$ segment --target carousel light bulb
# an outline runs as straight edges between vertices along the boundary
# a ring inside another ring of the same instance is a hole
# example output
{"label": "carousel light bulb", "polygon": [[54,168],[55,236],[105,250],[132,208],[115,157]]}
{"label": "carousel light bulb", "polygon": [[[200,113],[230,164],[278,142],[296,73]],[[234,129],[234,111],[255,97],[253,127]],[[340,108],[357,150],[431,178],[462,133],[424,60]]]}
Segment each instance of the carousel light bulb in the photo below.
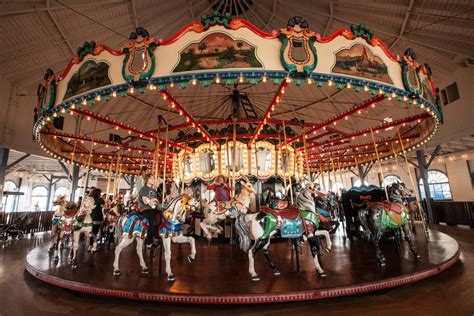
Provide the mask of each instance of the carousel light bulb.
{"label": "carousel light bulb", "polygon": [[262,82],[265,83],[267,82],[267,77],[265,76],[262,77]]}
{"label": "carousel light bulb", "polygon": [[423,105],[422,103],[420,106],[421,109],[424,109],[425,107],[424,103]]}
{"label": "carousel light bulb", "polygon": [[241,76],[239,78],[239,83],[243,83],[244,82],[244,78],[245,77]]}
{"label": "carousel light bulb", "polygon": [[358,114],[362,114],[362,111],[360,110],[357,111]]}
{"label": "carousel light bulb", "polygon": [[408,101],[408,97],[407,96],[403,96],[403,101],[406,101],[404,102]]}
{"label": "carousel light bulb", "polygon": [[86,106],[84,105],[87,105],[87,99],[83,99],[82,104],[82,105]]}
{"label": "carousel light bulb", "polygon": [[217,75],[215,81],[216,83],[220,83],[220,79]]}
{"label": "carousel light bulb", "polygon": [[333,86],[333,81],[331,80],[328,81],[328,86]]}
{"label": "carousel light bulb", "polygon": [[396,93],[394,92],[392,92],[391,97],[394,98],[396,97]]}
{"label": "carousel light bulb", "polygon": [[286,78],[286,82],[288,83],[292,83],[290,82],[292,81],[290,77],[287,76]]}
{"label": "carousel light bulb", "polygon": [[162,98],[164,99],[162,100],[167,100],[167,95],[163,93]]}
{"label": "carousel light bulb", "polygon": [[118,130],[120,128],[117,126],[115,126],[115,130]]}
{"label": "carousel light bulb", "polygon": [[196,79],[192,79],[191,83],[193,84],[191,85],[196,85],[197,84],[197,80]]}
{"label": "carousel light bulb", "polygon": [[90,121],[91,119],[91,117],[89,116],[87,116],[87,121]]}
{"label": "carousel light bulb", "polygon": [[73,111],[76,107],[76,105],[74,104],[72,104],[71,108]]}
{"label": "carousel light bulb", "polygon": [[352,87],[351,83],[349,81],[346,85],[346,88],[351,89]]}
{"label": "carousel light bulb", "polygon": [[99,95],[98,94],[95,98],[96,101],[99,102],[101,101],[101,96]]}
{"label": "carousel light bulb", "polygon": [[364,90],[366,93],[369,89],[368,86],[364,85]]}
{"label": "carousel light bulb", "polygon": [[66,111],[63,107],[61,110],[61,114],[62,112],[64,114]]}
{"label": "carousel light bulb", "polygon": [[347,116],[345,116],[345,120],[348,120],[350,118]]}
{"label": "carousel light bulb", "polygon": [[310,86],[313,82],[311,78],[308,78],[307,81],[307,82]]}
{"label": "carousel light bulb", "polygon": [[376,106],[376,103],[372,103],[371,106],[373,108],[377,107]]}
{"label": "carousel light bulb", "polygon": [[115,91],[113,91],[111,95],[114,99],[117,95],[117,92]]}

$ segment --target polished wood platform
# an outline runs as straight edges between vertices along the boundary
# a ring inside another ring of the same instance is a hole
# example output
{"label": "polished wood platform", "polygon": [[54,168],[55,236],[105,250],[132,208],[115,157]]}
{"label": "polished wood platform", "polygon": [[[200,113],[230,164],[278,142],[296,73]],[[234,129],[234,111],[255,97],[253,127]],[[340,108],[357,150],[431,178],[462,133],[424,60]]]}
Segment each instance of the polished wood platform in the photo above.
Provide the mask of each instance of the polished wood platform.
{"label": "polished wood platform", "polygon": [[327,275],[326,279],[317,278],[309,249],[304,244],[301,259],[301,272],[296,272],[295,259],[291,257],[289,242],[283,241],[272,244],[270,251],[282,274],[276,278],[273,274],[261,252],[256,258],[256,268],[262,280],[256,283],[251,281],[248,271],[248,263],[246,254],[236,249],[235,259],[230,259],[230,245],[219,243],[209,245],[203,241],[197,241],[197,259],[190,265],[186,259],[189,249],[187,245],[180,246],[173,244],[172,268],[177,280],[172,283],[166,282],[166,274],[158,275],[158,257],[146,256],[152,272],[146,276],[140,275],[140,269],[134,247],[130,247],[122,253],[120,268],[123,274],[118,278],[112,275],[114,254],[113,247],[106,249],[105,244],[97,254],[86,253],[82,246],[78,255],[78,269],[72,270],[67,259],[68,248],[63,250],[61,258],[57,266],[47,253],[48,243],[32,249],[28,254],[26,267],[27,271],[35,277],[51,284],[76,291],[92,294],[141,300],[209,304],[238,304],[312,300],[333,297],[344,296],[390,288],[417,281],[439,273],[455,263],[460,255],[458,243],[452,238],[438,231],[431,231],[431,237],[428,242],[421,233],[417,237],[417,246],[422,259],[416,260],[410,255],[406,242],[403,243],[403,256],[401,260],[397,255],[393,240],[385,240],[382,245],[382,249],[387,259],[387,266],[382,268],[377,265],[372,245],[362,241],[351,242],[341,233],[333,236],[333,252],[322,256],[322,263]]}

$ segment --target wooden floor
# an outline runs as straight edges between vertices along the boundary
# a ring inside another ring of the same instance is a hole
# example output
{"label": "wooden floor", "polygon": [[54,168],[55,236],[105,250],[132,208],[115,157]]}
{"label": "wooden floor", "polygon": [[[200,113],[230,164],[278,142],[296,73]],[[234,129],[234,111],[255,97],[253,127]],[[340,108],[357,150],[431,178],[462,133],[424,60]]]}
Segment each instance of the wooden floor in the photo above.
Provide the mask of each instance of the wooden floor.
{"label": "wooden floor", "polygon": [[417,238],[417,246],[422,259],[415,260],[409,251],[405,241],[403,245],[403,255],[401,259],[397,255],[393,240],[386,240],[381,247],[387,259],[387,266],[382,268],[377,265],[372,246],[363,241],[349,242],[341,232],[333,237],[333,252],[323,255],[322,263],[328,277],[321,279],[316,275],[309,249],[304,244],[301,257],[301,273],[296,272],[295,258],[291,255],[289,243],[284,241],[274,243],[271,247],[271,253],[282,274],[274,277],[261,252],[256,259],[256,268],[262,280],[258,282],[252,282],[248,273],[248,260],[246,254],[237,250],[234,259],[230,258],[230,246],[226,243],[209,243],[197,240],[197,259],[190,265],[186,260],[189,250],[188,246],[173,245],[172,268],[177,280],[172,283],[166,282],[166,275],[158,275],[158,257],[146,256],[151,272],[149,276],[141,275],[134,247],[131,246],[122,253],[120,268],[123,274],[118,278],[112,275],[114,254],[113,247],[108,250],[105,246],[97,253],[93,255],[84,251],[84,246],[78,254],[78,269],[71,269],[67,256],[69,249],[63,249],[61,261],[56,265],[47,253],[48,244],[44,244],[32,250],[27,256],[27,269],[35,277],[52,284],[77,291],[98,295],[121,297],[144,300],[188,303],[215,304],[229,303],[237,304],[311,300],[370,292],[415,282],[438,273],[454,264],[459,256],[458,244],[452,237],[433,230],[429,242],[420,233]]}
{"label": "wooden floor", "polygon": [[37,234],[31,238],[18,241],[0,242],[0,315],[162,315],[194,315],[198,314],[211,315],[340,315],[418,315],[472,315],[474,311],[474,302],[471,297],[474,290],[474,230],[467,230],[449,226],[435,226],[434,228],[448,234],[456,239],[461,249],[460,259],[450,268],[437,275],[418,282],[387,290],[361,295],[343,297],[331,299],[281,304],[247,305],[191,305],[145,302],[81,294],[50,285],[35,278],[25,271],[26,256],[29,251],[45,242],[49,242],[49,234]]}

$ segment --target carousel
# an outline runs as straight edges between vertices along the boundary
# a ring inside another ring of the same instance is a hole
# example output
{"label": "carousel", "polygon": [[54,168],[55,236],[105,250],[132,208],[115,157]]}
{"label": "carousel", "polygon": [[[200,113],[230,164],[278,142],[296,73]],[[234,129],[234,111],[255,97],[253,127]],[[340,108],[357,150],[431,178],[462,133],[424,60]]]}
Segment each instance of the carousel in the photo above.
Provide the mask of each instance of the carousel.
{"label": "carousel", "polygon": [[[106,214],[101,233],[94,232],[95,221],[90,216],[96,202],[86,195],[80,207],[62,197],[56,202],[58,209],[53,218],[52,243],[34,248],[27,257],[27,270],[37,278],[54,285],[84,293],[141,300],[207,304],[279,302],[309,300],[357,294],[399,286],[434,275],[453,265],[459,257],[459,246],[451,237],[429,229],[423,207],[400,182],[386,188],[372,185],[331,192],[331,182],[342,179],[347,172],[373,165],[383,177],[382,161],[395,160],[398,170],[407,169],[414,189],[416,185],[405,154],[428,143],[444,120],[430,66],[419,61],[413,50],[407,49],[403,56],[396,55],[364,24],[343,28],[324,38],[298,15],[271,33],[264,32],[245,20],[216,12],[187,25],[171,38],[154,38],[145,28],[137,28],[119,50],[91,41],[83,44],[61,74],[48,69],[38,90],[38,103],[35,109],[33,138],[46,153],[68,165],[72,175],[80,166],[107,178],[106,193],[116,197]],[[121,177],[132,176],[145,187],[124,202],[118,191]]]}

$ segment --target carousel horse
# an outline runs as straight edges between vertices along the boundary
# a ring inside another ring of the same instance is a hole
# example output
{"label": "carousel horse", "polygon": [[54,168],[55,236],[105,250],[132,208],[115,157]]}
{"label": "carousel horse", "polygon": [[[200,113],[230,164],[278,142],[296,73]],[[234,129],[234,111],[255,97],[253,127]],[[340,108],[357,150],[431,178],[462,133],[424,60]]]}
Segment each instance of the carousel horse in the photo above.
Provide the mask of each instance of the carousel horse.
{"label": "carousel horse", "polygon": [[400,228],[402,229],[409,243],[410,249],[415,258],[419,258],[411,231],[408,222],[408,209],[402,204],[391,202],[369,202],[366,207],[359,210],[358,215],[360,221],[365,231],[367,238],[372,241],[375,247],[375,254],[378,261],[381,266],[385,266],[386,260],[381,251],[379,245],[382,236],[388,231],[392,231],[394,234],[397,246],[397,250],[400,254],[400,241],[401,239]]}
{"label": "carousel horse", "polygon": [[[53,218],[53,226],[56,221],[56,226],[54,234],[52,230],[52,248],[50,248],[50,253],[52,253],[55,261],[59,260],[58,249],[63,246],[66,239],[70,237],[74,230],[74,225],[76,221],[75,216],[77,212],[78,208],[74,202],[67,202],[64,196],[62,196],[52,203],[59,206],[60,210],[58,210],[54,213],[56,214]],[[59,218],[57,217],[59,214],[63,214]]]}
{"label": "carousel horse", "polygon": [[255,197],[256,192],[248,178],[243,176],[244,183],[240,193],[230,201],[214,201],[207,203],[207,201],[203,201],[203,205],[205,218],[200,224],[201,227],[206,237],[210,241],[215,236],[223,232],[223,229],[219,222],[229,217],[231,218],[235,218],[242,213],[247,213],[250,206],[251,199]]}
{"label": "carousel horse", "polygon": [[80,209],[75,217],[76,221],[74,224],[73,241],[73,246],[72,267],[75,268],[77,267],[77,251],[79,247],[79,243],[81,235],[85,234],[86,240],[89,238],[94,238],[92,247],[89,246],[91,252],[93,253],[97,251],[97,241],[94,237],[92,231],[93,221],[91,215],[92,209],[94,208],[95,204],[94,198],[90,197],[85,197],[82,202]]}
{"label": "carousel horse", "polygon": [[[53,201],[53,205],[58,207],[57,208],[53,215],[52,221],[51,236],[51,245],[49,249],[50,254],[54,252],[58,248],[60,239],[60,231],[58,225],[61,218],[64,215],[66,208],[67,203],[66,196],[62,195],[57,198],[57,200]],[[57,255],[58,254],[55,254],[55,259]]]}
{"label": "carousel horse", "polygon": [[405,205],[409,211],[409,220],[410,227],[413,233],[416,233],[416,227],[414,222],[415,214],[419,211],[417,202],[416,197],[413,196],[412,191],[407,188],[404,183],[400,182],[395,182],[388,186],[387,185],[387,190],[389,197],[389,201]]}
{"label": "carousel horse", "polygon": [[184,236],[184,223],[189,212],[196,207],[195,202],[192,196],[186,193],[185,193],[172,200],[163,211],[158,213],[157,218],[156,230],[157,232],[156,237],[162,238],[165,257],[167,279],[171,282],[175,280],[175,277],[171,269],[171,242],[178,243],[190,243],[191,251],[187,258],[189,263],[193,262],[196,254],[195,239],[191,236]]}
{"label": "carousel horse", "polygon": [[311,185],[299,193],[296,204],[299,209],[304,210],[308,210],[314,212],[319,218],[319,229],[328,231],[332,235],[338,228],[340,224],[337,220],[333,220],[330,211],[326,210],[330,200],[327,197],[322,207],[316,204],[315,195],[315,190]]}
{"label": "carousel horse", "polygon": [[140,265],[142,269],[142,274],[148,274],[149,270],[143,258],[143,248],[144,240],[146,237],[149,224],[147,218],[140,218],[140,216],[136,214],[132,214],[128,217],[121,216],[117,221],[115,227],[115,237],[116,241],[115,256],[113,267],[114,268],[113,275],[118,276],[121,274],[119,267],[119,261],[122,250],[130,245],[135,239],[137,242],[136,250],[139,258]]}
{"label": "carousel horse", "polygon": [[[261,280],[255,270],[254,261],[254,257],[261,248],[275,276],[280,275],[280,271],[276,266],[271,257],[269,251],[271,237],[278,234],[283,238],[298,238],[305,236],[309,243],[317,273],[321,277],[325,277],[326,275],[319,262],[319,243],[317,237],[324,236],[327,243],[326,252],[330,252],[332,245],[329,233],[324,230],[318,230],[320,222],[318,215],[311,210],[301,210],[288,205],[287,201],[275,199],[270,202],[270,207],[262,206],[259,212],[252,214],[242,214],[237,217],[236,228],[239,237],[241,250],[248,252],[249,264],[249,272],[253,281]],[[255,239],[254,245],[250,248],[251,236]]]}
{"label": "carousel horse", "polygon": [[105,236],[105,241],[110,243],[115,240],[115,229],[118,218],[125,213],[125,207],[123,203],[123,199],[121,195],[117,194],[113,199],[112,203],[109,209],[104,210],[105,215],[105,219],[104,223],[102,236]]}

